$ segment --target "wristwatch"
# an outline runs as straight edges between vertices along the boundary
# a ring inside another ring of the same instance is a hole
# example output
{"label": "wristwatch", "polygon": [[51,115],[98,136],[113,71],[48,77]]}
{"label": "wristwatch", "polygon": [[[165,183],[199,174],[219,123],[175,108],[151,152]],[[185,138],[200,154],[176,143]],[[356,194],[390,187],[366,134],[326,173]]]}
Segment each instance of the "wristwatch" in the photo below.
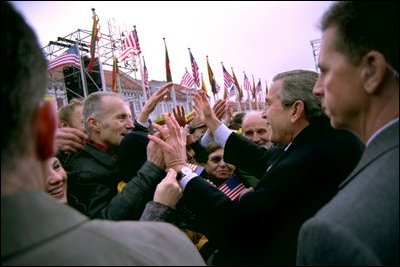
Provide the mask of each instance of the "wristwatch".
{"label": "wristwatch", "polygon": [[176,176],[177,181],[180,181],[182,178],[190,176],[191,177],[199,176],[192,170],[193,169],[185,165],[177,172],[177,178]]}

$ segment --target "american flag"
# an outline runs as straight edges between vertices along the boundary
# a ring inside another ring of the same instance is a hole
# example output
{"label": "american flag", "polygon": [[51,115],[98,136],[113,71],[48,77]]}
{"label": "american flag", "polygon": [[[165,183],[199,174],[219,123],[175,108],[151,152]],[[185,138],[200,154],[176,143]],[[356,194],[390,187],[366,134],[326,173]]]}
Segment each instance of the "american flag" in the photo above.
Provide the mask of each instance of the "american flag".
{"label": "american flag", "polygon": [[123,61],[129,56],[133,53],[134,55],[138,55],[141,53],[137,32],[135,27],[134,30],[124,39],[122,47],[122,52],[119,58],[121,62]]}
{"label": "american flag", "polygon": [[181,85],[188,88],[192,88],[195,83],[193,78],[187,70],[185,67],[185,72],[182,78],[180,85]]}
{"label": "american flag", "polygon": [[241,181],[237,176],[234,176],[228,179],[228,180],[218,187],[218,189],[224,193],[233,201],[239,198],[241,192],[246,189],[244,185]]}
{"label": "american flag", "polygon": [[199,68],[190,50],[189,48],[189,50],[191,63],[192,69],[193,78],[194,82],[198,88],[199,87],[200,87],[199,69]]}
{"label": "american flag", "polygon": [[262,91],[262,87],[261,80],[260,78],[257,84],[256,91],[256,93],[258,93]]}
{"label": "american flag", "polygon": [[245,73],[244,74],[244,89],[251,92],[252,90],[251,84],[250,83]]}
{"label": "american flag", "polygon": [[76,44],[74,44],[66,51],[62,54],[56,58],[48,62],[48,70],[51,70],[61,66],[72,65],[78,68],[82,67],[81,66],[78,49]]}
{"label": "american flag", "polygon": [[225,90],[230,89],[230,88],[233,84],[234,81],[232,76],[227,72],[223,64],[222,63],[223,70],[224,84],[224,88]]}
{"label": "american flag", "polygon": [[145,88],[148,88],[146,89],[150,88],[150,84],[148,78],[148,72],[144,58],[143,59],[143,64],[144,62],[143,69],[143,77]]}

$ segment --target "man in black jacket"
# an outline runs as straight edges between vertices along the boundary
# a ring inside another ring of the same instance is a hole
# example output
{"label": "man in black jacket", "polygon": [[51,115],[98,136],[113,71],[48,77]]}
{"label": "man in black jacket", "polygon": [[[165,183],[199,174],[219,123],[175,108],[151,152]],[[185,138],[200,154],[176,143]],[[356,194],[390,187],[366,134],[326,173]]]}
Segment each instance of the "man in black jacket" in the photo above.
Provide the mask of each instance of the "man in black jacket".
{"label": "man in black jacket", "polygon": [[[192,175],[185,175],[179,182],[184,191],[182,203],[195,214],[193,229],[203,233],[219,248],[219,253],[215,255],[212,264],[237,264],[256,265],[261,264],[294,265],[296,261],[296,249],[298,232],[302,223],[309,218],[337,192],[338,185],[349,173],[357,163],[364,147],[355,136],[346,131],[335,130],[330,126],[328,118],[324,116],[319,97],[312,93],[318,74],[311,71],[296,70],[279,74],[275,78],[266,97],[266,106],[263,112],[263,116],[271,127],[271,142],[282,145],[268,150],[253,143],[230,130],[215,117],[204,94],[196,94],[195,99],[195,108],[197,113],[212,132],[215,139],[225,149],[224,160],[241,168],[262,179],[254,190],[245,194],[237,201],[232,201],[223,193],[199,177]],[[174,131],[174,124],[169,124],[169,131]],[[165,143],[172,142],[172,136]],[[174,166],[178,172],[180,166]]]}
{"label": "man in black jacket", "polygon": [[[156,185],[165,177],[164,164],[158,155],[160,152],[152,149],[148,150],[147,159],[134,178],[130,179],[122,192],[118,195],[117,186],[121,179],[116,158],[117,149],[123,138],[134,128],[129,107],[119,96],[113,93],[97,92],[90,95],[84,100],[83,111],[83,118],[86,132],[89,137],[85,144],[84,149],[73,155],[65,168],[68,172],[68,204],[90,217],[115,220],[139,219],[146,203],[152,199]],[[161,95],[167,92],[171,84],[167,84],[158,90]]]}

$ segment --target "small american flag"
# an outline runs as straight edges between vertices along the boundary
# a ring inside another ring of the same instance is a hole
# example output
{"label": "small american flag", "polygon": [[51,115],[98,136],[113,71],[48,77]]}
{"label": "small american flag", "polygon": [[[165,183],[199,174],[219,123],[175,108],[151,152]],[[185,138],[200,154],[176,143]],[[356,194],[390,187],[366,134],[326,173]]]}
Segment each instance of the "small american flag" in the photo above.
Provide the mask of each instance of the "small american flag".
{"label": "small american flag", "polygon": [[228,180],[218,187],[218,189],[224,193],[233,201],[239,198],[241,192],[246,189],[246,188],[239,178],[236,176],[234,176],[228,179]]}
{"label": "small american flag", "polygon": [[250,92],[252,91],[252,88],[250,83],[245,73],[244,74],[244,89]]}
{"label": "small american flag", "polygon": [[194,80],[193,78],[187,70],[186,68],[185,71],[185,72],[182,78],[180,85],[181,85],[188,88],[192,88],[195,84]]}
{"label": "small american flag", "polygon": [[144,62],[143,69],[143,76],[144,84],[146,89],[150,88],[149,75],[146,65],[144,58],[143,59],[143,64]]}
{"label": "small american flag", "polygon": [[72,65],[78,68],[82,67],[81,66],[79,55],[78,48],[76,44],[74,44],[66,51],[62,54],[56,58],[48,62],[48,70],[52,70],[53,69],[61,66]]}
{"label": "small american flag", "polygon": [[138,55],[141,53],[137,32],[135,27],[134,30],[124,39],[122,47],[122,52],[119,59],[121,62],[123,61],[129,56],[133,53],[134,55]]}
{"label": "small american flag", "polygon": [[228,73],[223,65],[222,64],[223,69],[224,85],[225,90],[230,89],[233,84],[234,80],[233,82],[233,77]]}
{"label": "small american flag", "polygon": [[199,70],[199,68],[190,50],[189,48],[189,50],[191,63],[193,76],[194,83],[195,83],[197,87],[200,87]]}

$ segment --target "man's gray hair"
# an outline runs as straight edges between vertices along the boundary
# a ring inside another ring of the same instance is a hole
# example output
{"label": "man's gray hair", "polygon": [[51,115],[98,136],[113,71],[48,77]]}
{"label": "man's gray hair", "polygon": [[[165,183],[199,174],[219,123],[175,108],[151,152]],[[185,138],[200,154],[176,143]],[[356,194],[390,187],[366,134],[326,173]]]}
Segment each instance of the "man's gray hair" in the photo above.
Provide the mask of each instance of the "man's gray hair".
{"label": "man's gray hair", "polygon": [[102,99],[107,96],[116,97],[120,97],[116,94],[111,92],[96,92],[91,94],[84,100],[83,105],[82,114],[85,130],[90,137],[92,130],[89,123],[88,118],[93,117],[97,119],[97,120],[101,119],[102,113],[104,110],[103,103]]}
{"label": "man's gray hair", "polygon": [[291,71],[283,72],[276,75],[273,79],[273,81],[282,80],[282,88],[278,94],[278,97],[282,103],[283,107],[290,107],[295,101],[300,100],[304,103],[305,109],[305,113],[308,120],[318,117],[324,116],[324,113],[321,104],[321,98],[313,93],[313,89],[318,77],[318,73],[313,71],[305,70],[293,70]]}

